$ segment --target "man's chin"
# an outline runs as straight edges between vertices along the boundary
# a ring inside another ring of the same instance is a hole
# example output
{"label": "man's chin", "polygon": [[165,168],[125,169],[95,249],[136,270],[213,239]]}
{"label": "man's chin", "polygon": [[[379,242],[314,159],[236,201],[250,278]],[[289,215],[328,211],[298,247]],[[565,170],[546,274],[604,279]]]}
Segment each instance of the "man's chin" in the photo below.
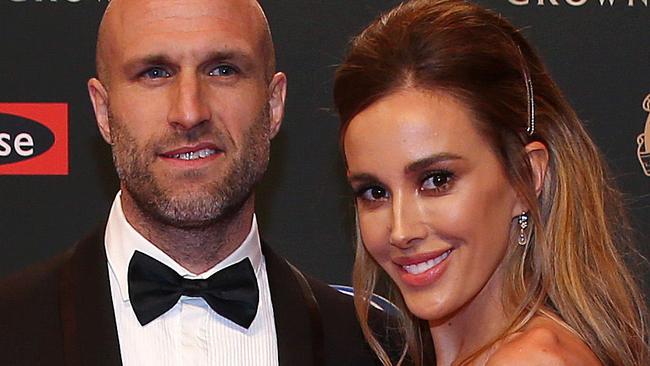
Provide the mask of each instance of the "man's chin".
{"label": "man's chin", "polygon": [[210,217],[211,218],[189,217],[173,217],[162,215],[158,215],[156,218],[158,222],[162,223],[166,225],[177,229],[192,230],[197,230],[212,227],[216,224],[222,221],[220,218]]}
{"label": "man's chin", "polygon": [[209,227],[216,223],[224,220],[224,212],[214,207],[195,206],[185,205],[175,205],[168,203],[161,205],[149,206],[144,210],[148,216],[152,217],[156,221],[168,226],[183,229],[197,229]]}
{"label": "man's chin", "polygon": [[250,194],[240,199],[233,199],[233,197],[222,197],[220,193],[214,192],[207,194],[210,190],[204,187],[200,193],[193,190],[185,191],[167,192],[151,199],[150,204],[141,206],[141,210],[146,212],[150,216],[163,224],[177,228],[186,229],[198,229],[210,227],[219,223],[225,223],[240,212],[244,204],[250,196]]}

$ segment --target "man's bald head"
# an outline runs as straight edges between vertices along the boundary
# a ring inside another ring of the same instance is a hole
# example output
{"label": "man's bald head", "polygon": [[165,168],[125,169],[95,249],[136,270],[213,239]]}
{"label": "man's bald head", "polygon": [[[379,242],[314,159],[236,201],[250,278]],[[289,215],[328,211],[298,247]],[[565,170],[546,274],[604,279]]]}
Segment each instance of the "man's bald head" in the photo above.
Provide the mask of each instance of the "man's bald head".
{"label": "man's bald head", "polygon": [[[100,132],[105,141],[112,145],[113,159],[120,181],[122,207],[127,220],[153,243],[161,243],[199,273],[205,271],[234,250],[248,235],[254,211],[254,187],[261,178],[268,164],[271,140],[279,130],[284,113],[286,93],[286,77],[282,72],[275,73],[273,51],[268,24],[259,4],[254,0],[112,0],[102,20],[98,38],[97,61],[100,80],[91,77],[87,85]],[[214,260],[199,259],[205,252],[216,252]],[[196,255],[187,256],[187,247],[199,248]],[[214,242],[215,232],[222,238]],[[176,231],[177,237],[168,235]]]}
{"label": "man's bald head", "polygon": [[[255,0],[112,0],[107,7],[104,14],[99,28],[96,47],[96,69],[99,80],[107,86],[110,80],[110,65],[112,57],[115,51],[122,47],[120,38],[116,33],[128,31],[130,26],[134,28],[132,20],[140,18],[142,14],[154,12],[162,8],[174,9],[191,2],[196,3],[203,16],[209,16],[214,15],[214,22],[221,21],[219,16],[226,8],[230,13],[241,17],[241,19],[232,19],[244,24],[255,32],[264,58],[266,77],[267,81],[271,80],[275,71],[275,52],[269,25],[266,17],[259,3]],[[182,11],[177,16],[183,17]]]}

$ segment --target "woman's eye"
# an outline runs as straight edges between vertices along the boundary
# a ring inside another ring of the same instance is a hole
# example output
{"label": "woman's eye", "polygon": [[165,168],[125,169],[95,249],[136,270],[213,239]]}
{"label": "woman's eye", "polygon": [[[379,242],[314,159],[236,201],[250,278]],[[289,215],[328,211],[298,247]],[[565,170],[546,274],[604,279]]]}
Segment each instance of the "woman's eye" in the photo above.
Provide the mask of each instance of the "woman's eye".
{"label": "woman's eye", "polygon": [[210,71],[209,75],[212,76],[230,76],[235,74],[237,70],[233,67],[228,65],[220,65]]}
{"label": "woman's eye", "polygon": [[438,171],[430,174],[424,179],[421,186],[421,190],[430,191],[443,191],[449,188],[449,186],[453,178],[453,173],[448,171]]}
{"label": "woman's eye", "polygon": [[385,189],[377,186],[367,187],[362,189],[358,191],[357,196],[362,199],[368,201],[376,201],[381,200],[387,198],[387,193]]}
{"label": "woman's eye", "polygon": [[142,75],[146,78],[150,79],[167,78],[171,76],[171,74],[165,70],[156,66],[145,71]]}

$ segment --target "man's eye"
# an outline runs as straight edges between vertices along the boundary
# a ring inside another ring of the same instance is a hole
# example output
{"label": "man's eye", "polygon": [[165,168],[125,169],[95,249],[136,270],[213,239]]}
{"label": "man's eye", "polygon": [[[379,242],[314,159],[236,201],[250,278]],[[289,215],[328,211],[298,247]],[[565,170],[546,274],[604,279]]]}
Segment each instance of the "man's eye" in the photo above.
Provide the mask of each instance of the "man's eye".
{"label": "man's eye", "polygon": [[361,189],[356,193],[357,197],[367,201],[376,201],[386,199],[388,196],[388,192],[384,188],[377,186],[370,187],[366,187]]}
{"label": "man's eye", "polygon": [[237,70],[233,67],[228,65],[219,65],[210,71],[209,75],[212,76],[230,76],[236,74]]}
{"label": "man's eye", "polygon": [[423,181],[421,185],[421,190],[430,191],[439,191],[441,192],[446,190],[449,188],[454,176],[453,172],[447,171],[437,171],[429,174]]}
{"label": "man's eye", "polygon": [[171,74],[162,68],[156,67],[146,70],[143,74],[144,77],[150,79],[167,78],[171,76]]}

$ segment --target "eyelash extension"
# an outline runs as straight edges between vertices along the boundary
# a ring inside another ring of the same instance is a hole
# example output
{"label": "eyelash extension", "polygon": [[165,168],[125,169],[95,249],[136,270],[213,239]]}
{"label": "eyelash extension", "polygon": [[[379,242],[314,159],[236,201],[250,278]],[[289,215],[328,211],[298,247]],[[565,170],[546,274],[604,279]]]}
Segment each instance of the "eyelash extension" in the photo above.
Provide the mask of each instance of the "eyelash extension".
{"label": "eyelash extension", "polygon": [[353,190],[353,193],[355,197],[359,197],[361,196],[370,189],[373,188],[379,188],[384,189],[379,186],[380,185],[372,184],[369,184],[361,186],[360,187]]}
{"label": "eyelash extension", "polygon": [[[455,173],[449,170],[445,169],[438,169],[431,171],[427,172],[421,180],[421,185],[422,187],[427,180],[437,176],[442,176],[446,178],[446,182],[442,186],[433,188],[428,190],[433,190],[437,191],[444,190],[452,183],[455,178]],[[424,190],[426,189],[421,189]]]}
{"label": "eyelash extension", "polygon": [[369,190],[374,189],[379,189],[383,191],[384,193],[387,192],[387,189],[378,184],[374,184],[370,183],[362,186],[354,190],[354,195],[355,199],[367,200],[363,197]]}
{"label": "eyelash extension", "polygon": [[[424,174],[420,180],[420,190],[422,191],[436,193],[443,193],[449,189],[450,184],[452,184],[455,177],[455,173],[447,169],[434,169],[436,170],[429,171]],[[380,184],[376,183],[367,183],[353,190],[354,199],[363,199],[370,189],[378,189],[386,193],[388,190]],[[440,185],[440,186],[432,188],[424,188],[425,181],[437,176],[441,176],[445,178],[445,182]]]}
{"label": "eyelash extension", "polygon": [[423,175],[423,180],[425,180],[434,176],[439,175],[443,175],[449,177],[454,177],[455,173],[448,169],[436,169],[428,171]]}

